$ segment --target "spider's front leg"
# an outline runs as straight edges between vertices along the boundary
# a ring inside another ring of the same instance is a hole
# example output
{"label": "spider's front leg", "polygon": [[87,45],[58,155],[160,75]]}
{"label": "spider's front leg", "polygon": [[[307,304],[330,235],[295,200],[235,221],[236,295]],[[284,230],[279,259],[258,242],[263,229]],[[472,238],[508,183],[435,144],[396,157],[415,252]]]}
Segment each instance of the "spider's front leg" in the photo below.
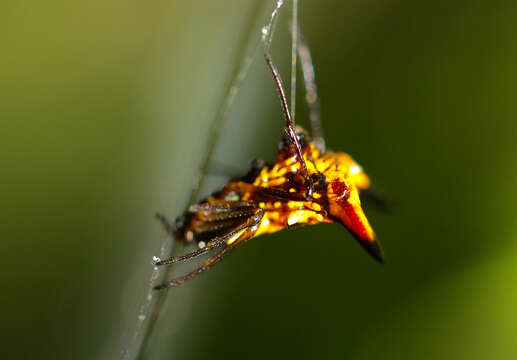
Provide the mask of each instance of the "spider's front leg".
{"label": "spider's front leg", "polygon": [[289,110],[282,81],[269,53],[266,52],[265,57],[266,62],[273,76],[281,101],[286,122],[285,133],[295,148],[295,152],[302,169],[302,174],[305,179],[305,182],[307,190],[305,196],[306,200],[311,200],[314,190],[314,186],[312,180],[308,171],[306,163],[302,153],[302,150],[296,134],[296,130]]}

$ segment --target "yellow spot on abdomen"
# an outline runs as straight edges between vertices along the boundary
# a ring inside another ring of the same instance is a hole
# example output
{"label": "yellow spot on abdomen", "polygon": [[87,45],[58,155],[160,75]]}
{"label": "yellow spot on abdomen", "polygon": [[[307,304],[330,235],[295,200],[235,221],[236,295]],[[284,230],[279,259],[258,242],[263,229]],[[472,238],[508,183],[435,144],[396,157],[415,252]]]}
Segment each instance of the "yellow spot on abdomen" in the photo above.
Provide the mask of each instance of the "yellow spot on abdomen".
{"label": "yellow spot on abdomen", "polygon": [[296,224],[299,223],[303,224],[304,223],[308,223],[310,218],[314,214],[312,211],[306,210],[296,210],[298,211],[293,211],[289,216],[287,220],[288,227]]}
{"label": "yellow spot on abdomen", "polygon": [[246,230],[247,229],[242,229],[233,235],[227,240],[227,244],[229,245],[236,241]]}

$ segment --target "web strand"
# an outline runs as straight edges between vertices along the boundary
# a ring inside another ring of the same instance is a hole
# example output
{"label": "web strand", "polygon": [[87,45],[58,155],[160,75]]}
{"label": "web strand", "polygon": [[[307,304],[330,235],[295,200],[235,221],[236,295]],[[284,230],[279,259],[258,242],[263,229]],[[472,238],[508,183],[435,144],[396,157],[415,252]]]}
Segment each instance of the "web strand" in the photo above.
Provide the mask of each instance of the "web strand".
{"label": "web strand", "polygon": [[315,73],[309,48],[306,43],[299,27],[295,30],[298,35],[298,53],[300,57],[300,61],[305,85],[305,97],[309,108],[309,112],[311,131],[314,145],[323,153],[326,151],[326,147],[324,139],[322,122],[321,120],[319,99],[317,93],[317,88],[315,80]]}
{"label": "web strand", "polygon": [[278,15],[281,8],[284,4],[284,0],[277,0],[276,5],[274,9],[271,14],[270,20],[262,29],[262,41],[264,44],[264,53],[268,55],[270,54],[270,48],[274,34]]}

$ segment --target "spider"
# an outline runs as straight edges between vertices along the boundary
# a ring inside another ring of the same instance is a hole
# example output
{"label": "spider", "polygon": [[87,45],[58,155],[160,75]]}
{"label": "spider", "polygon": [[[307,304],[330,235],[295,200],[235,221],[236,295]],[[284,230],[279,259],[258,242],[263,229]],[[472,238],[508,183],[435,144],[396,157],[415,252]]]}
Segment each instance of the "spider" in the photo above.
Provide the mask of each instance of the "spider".
{"label": "spider", "polygon": [[269,53],[265,52],[265,61],[271,72],[280,97],[285,119],[285,132],[273,164],[266,164],[262,161],[253,161],[250,170],[244,176],[232,179],[221,189],[202,201],[193,205],[172,224],[162,215],[157,215],[168,233],[188,243],[197,243],[198,249],[185,255],[154,261],[156,267],[188,261],[211,251],[217,251],[192,272],[154,287],[159,290],[177,286],[211,268],[232,250],[245,241],[263,234],[276,232],[297,225],[312,225],[320,223],[339,223],[346,227],[372,257],[380,262],[383,262],[382,252],[372,228],[362,208],[359,193],[369,188],[370,180],[361,167],[346,153],[326,151],[319,116],[319,108],[311,57],[307,46],[300,35],[298,51],[301,61],[314,140],[300,127],[294,125],[288,106],[282,81]]}

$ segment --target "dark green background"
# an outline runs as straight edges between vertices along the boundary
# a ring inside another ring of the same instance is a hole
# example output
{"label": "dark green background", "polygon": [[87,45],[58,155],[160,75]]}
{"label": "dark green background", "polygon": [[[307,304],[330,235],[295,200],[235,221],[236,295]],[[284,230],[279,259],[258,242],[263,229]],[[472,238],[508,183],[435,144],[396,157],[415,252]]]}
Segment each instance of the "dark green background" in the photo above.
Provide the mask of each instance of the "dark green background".
{"label": "dark green background", "polygon": [[[245,244],[212,271],[172,291],[150,347],[148,359],[279,358],[418,359],[515,359],[517,355],[517,261],[516,186],[517,3],[513,1],[300,0],[300,24],[312,49],[329,147],[350,153],[363,165],[375,184],[395,204],[387,214],[367,205],[367,212],[384,247],[387,261],[382,267],[371,260],[340,225],[328,225],[300,228],[261,237]],[[117,359],[130,344],[140,305],[146,296],[152,256],[158,254],[165,235],[152,215],[159,210],[174,218],[185,207],[190,187],[203,153],[208,130],[236,62],[238,46],[257,6],[251,1],[161,1],[139,2],[97,0],[81,2],[13,2],[0,6],[0,38],[1,198],[2,359]],[[218,168],[230,166],[243,173],[252,157],[271,159],[281,134],[282,116],[273,83],[259,54],[236,102],[214,157]],[[273,51],[286,80],[289,51],[286,8],[277,30]],[[299,92],[297,118],[300,124],[308,124],[303,95]],[[226,180],[217,173],[205,187],[205,193]],[[269,17],[265,12],[254,17],[263,25]]]}

